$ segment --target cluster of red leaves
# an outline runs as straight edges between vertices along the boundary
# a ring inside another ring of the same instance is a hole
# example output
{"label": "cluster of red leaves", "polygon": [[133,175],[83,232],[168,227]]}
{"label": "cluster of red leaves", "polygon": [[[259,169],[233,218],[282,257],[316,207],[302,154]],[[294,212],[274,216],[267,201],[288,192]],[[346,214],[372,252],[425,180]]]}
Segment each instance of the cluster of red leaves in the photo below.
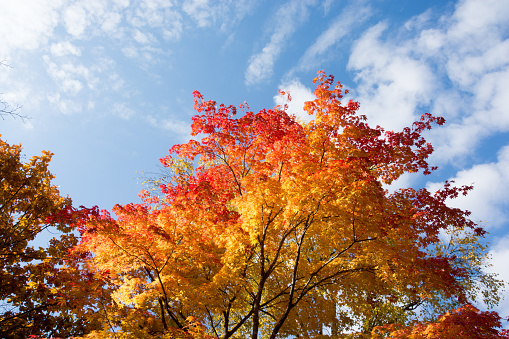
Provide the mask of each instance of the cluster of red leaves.
{"label": "cluster of red leaves", "polygon": [[86,224],[92,217],[96,217],[100,214],[98,206],[94,206],[91,208],[86,208],[85,206],[81,206],[77,208],[71,205],[70,205],[51,215],[46,218],[46,224],[55,224],[74,225],[81,235],[85,232],[84,228]]}
{"label": "cluster of red leaves", "polygon": [[499,330],[502,327],[501,318],[496,312],[480,311],[472,305],[468,304],[451,312],[445,314],[439,317],[436,322],[423,323],[421,322],[406,327],[398,324],[394,324],[377,327],[372,331],[372,339],[390,338],[393,339],[489,339],[505,339],[509,338],[509,330]]}

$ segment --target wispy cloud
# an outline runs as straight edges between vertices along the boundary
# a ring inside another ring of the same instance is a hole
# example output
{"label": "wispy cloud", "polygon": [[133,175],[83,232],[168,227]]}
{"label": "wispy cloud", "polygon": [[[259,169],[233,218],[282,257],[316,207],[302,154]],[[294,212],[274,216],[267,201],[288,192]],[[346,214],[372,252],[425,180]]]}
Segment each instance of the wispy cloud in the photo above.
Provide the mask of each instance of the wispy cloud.
{"label": "wispy cloud", "polygon": [[145,0],[131,4],[127,1],[81,0],[64,7],[62,11],[62,23],[69,35],[74,39],[78,40],[85,37],[102,36],[124,46],[125,55],[132,58],[153,59],[149,54],[160,54],[160,47],[164,41],[175,41],[180,39],[183,28],[182,14],[173,0]]}
{"label": "wispy cloud", "polygon": [[248,66],[245,72],[245,83],[248,85],[254,85],[270,78],[273,71],[274,65],[280,54],[287,40],[292,36],[299,25],[307,19],[308,11],[307,7],[315,4],[315,1],[299,0],[301,1],[290,1],[280,7],[277,12],[275,17],[276,23],[272,34],[268,43],[263,47],[262,51],[252,56],[249,61]]}
{"label": "wispy cloud", "polygon": [[116,65],[111,59],[103,58],[86,62],[81,56],[81,49],[67,42],[52,44],[49,49],[51,53],[43,55],[44,68],[47,74],[53,81],[48,83],[40,91],[49,102],[56,110],[65,114],[79,113],[86,108],[91,110],[90,101],[94,102],[100,93],[105,90],[119,92],[125,98],[129,96],[132,92],[125,88],[125,80],[111,69]]}
{"label": "wispy cloud", "polygon": [[183,19],[180,10],[178,9],[175,1],[167,0],[159,0],[155,1],[151,0],[144,0],[137,6],[130,6],[126,15],[126,19],[132,29],[136,29],[142,32],[147,29],[155,29],[162,33],[163,38],[169,40],[179,40],[181,36],[183,28]]}
{"label": "wispy cloud", "polygon": [[79,102],[70,99],[64,98],[58,92],[53,94],[49,94],[47,97],[48,101],[55,107],[57,108],[59,112],[69,115],[81,112],[84,106]]}
{"label": "wispy cloud", "polygon": [[197,23],[199,27],[208,27],[218,23],[222,31],[225,30],[239,22],[243,17],[251,12],[258,2],[255,0],[216,0],[212,1],[206,0],[185,0],[182,6],[183,11]]}
{"label": "wispy cloud", "polygon": [[66,63],[58,65],[50,61],[49,57],[45,57],[45,62],[46,60],[48,74],[53,78],[63,92],[75,95],[83,89],[84,84],[91,89],[95,87],[99,80],[93,73],[93,71],[82,64],[78,64]]}
{"label": "wispy cloud", "polygon": [[81,54],[81,49],[78,47],[72,44],[68,41],[63,41],[65,42],[60,42],[51,44],[50,49],[52,55],[59,57],[71,55],[74,56],[80,56]]}
{"label": "wispy cloud", "polygon": [[191,137],[191,130],[190,123],[174,118],[173,119],[165,118],[161,119],[150,115],[146,117],[149,124],[153,126],[170,132],[176,136],[183,141],[188,141]]}
{"label": "wispy cloud", "polygon": [[372,15],[372,8],[363,4],[354,3],[348,6],[335,18],[329,26],[304,53],[300,60],[298,65],[295,70],[314,70],[323,60],[324,54],[332,47],[336,45],[354,29],[358,27]]}

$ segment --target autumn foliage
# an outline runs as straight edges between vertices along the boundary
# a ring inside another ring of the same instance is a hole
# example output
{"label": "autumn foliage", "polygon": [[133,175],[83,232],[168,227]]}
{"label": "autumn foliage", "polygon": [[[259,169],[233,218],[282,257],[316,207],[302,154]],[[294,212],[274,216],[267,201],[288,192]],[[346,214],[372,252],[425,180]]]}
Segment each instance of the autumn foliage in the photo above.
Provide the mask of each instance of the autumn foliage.
{"label": "autumn foliage", "polygon": [[440,316],[435,322],[419,322],[410,326],[404,326],[400,324],[389,324],[375,328],[371,334],[370,338],[377,339],[385,338],[402,339],[452,339],[456,338],[473,339],[498,339],[509,338],[509,333],[505,330],[501,331],[497,330],[502,326],[500,316],[495,312],[481,312],[472,305],[468,304],[451,312]]}
{"label": "autumn foliage", "polygon": [[157,185],[141,192],[142,204],[115,205],[113,212],[66,208],[52,215],[58,223],[76,226],[81,240],[68,254],[64,265],[70,273],[80,271],[87,283],[64,290],[82,311],[79,315],[89,322],[87,338],[276,338],[289,337],[312,338],[440,338],[501,338],[499,316],[463,305],[476,300],[478,290],[484,291],[484,302],[496,304],[502,283],[493,276],[482,271],[486,261],[486,253],[481,241],[485,231],[468,218],[469,212],[447,206],[447,200],[467,193],[472,187],[455,187],[449,181],[437,192],[405,188],[390,192],[386,188],[404,173],[430,173],[435,169],[426,162],[433,149],[422,135],[434,125],[442,125],[445,119],[425,114],[410,127],[396,133],[368,125],[356,102],[342,103],[343,87],[321,71],[316,80],[315,100],[306,103],[304,108],[314,119],[308,123],[300,122],[282,107],[253,113],[246,105],[228,106],[205,100],[199,92],[194,92],[197,115],[193,118],[192,133],[198,140],[173,146],[169,155],[161,160],[168,174],[156,180]]}
{"label": "autumn foliage", "polygon": [[[282,107],[252,113],[245,104],[238,108],[204,100],[200,93],[194,92],[197,115],[193,118],[192,134],[203,138],[171,147],[170,155],[160,160],[170,173],[160,185],[160,192],[142,191],[143,203],[114,207],[115,217],[106,212],[87,223],[77,250],[92,254],[87,263],[89,269],[105,276],[112,293],[103,318],[103,331],[94,333],[90,337],[106,337],[118,332],[130,337],[176,337],[273,338],[284,336],[321,337],[325,328],[336,337],[361,326],[365,334],[386,323],[405,323],[416,317],[419,306],[435,314],[445,305],[460,305],[470,300],[474,280],[497,281],[468,268],[468,260],[440,250],[440,231],[468,234],[477,241],[484,231],[468,218],[468,212],[447,206],[446,200],[468,192],[472,187],[454,187],[450,182],[437,192],[407,188],[390,193],[384,188],[405,173],[422,172],[428,175],[433,169],[426,160],[434,149],[421,135],[435,124],[442,125],[445,120],[425,113],[420,120],[399,133],[370,127],[358,112],[359,104],[352,101],[342,105],[343,88],[321,72],[317,78],[316,99],[303,107],[315,120],[301,124]],[[482,259],[482,250],[469,257]]]}

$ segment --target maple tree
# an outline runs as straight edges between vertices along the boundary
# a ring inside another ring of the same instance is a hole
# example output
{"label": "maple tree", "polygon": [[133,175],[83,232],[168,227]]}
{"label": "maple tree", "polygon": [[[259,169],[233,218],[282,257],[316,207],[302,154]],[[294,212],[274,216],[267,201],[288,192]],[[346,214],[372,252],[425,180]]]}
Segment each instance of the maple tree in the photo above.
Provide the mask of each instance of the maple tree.
{"label": "maple tree", "polygon": [[[160,192],[142,191],[143,203],[114,206],[115,217],[104,211],[80,226],[81,242],[74,250],[75,255],[90,253],[86,261],[87,270],[104,278],[112,297],[104,306],[100,318],[104,329],[90,333],[89,338],[116,337],[208,337],[233,338],[319,337],[327,327],[337,336],[355,326],[364,326],[365,334],[385,323],[407,321],[417,306],[432,310],[444,305],[459,305],[473,299],[477,281],[482,281],[491,290],[486,299],[496,302],[499,281],[477,269],[484,264],[484,249],[475,245],[485,231],[468,218],[469,212],[447,206],[446,201],[468,192],[472,187],[455,187],[449,183],[435,193],[407,188],[390,193],[384,188],[405,173],[422,172],[428,175],[433,169],[426,160],[434,149],[421,135],[435,124],[442,125],[445,119],[426,114],[417,122],[399,132],[370,127],[358,112],[359,104],[352,101],[342,105],[343,88],[321,71],[316,81],[315,100],[306,103],[304,108],[315,120],[301,124],[282,107],[252,113],[245,104],[238,108],[204,100],[199,92],[194,92],[197,114],[193,119],[192,134],[204,138],[171,147],[169,155],[161,160],[170,174],[160,185]],[[444,251],[439,234],[444,230],[459,234],[454,241],[457,251]]]}
{"label": "maple tree", "polygon": [[[64,259],[67,255],[67,251],[76,244],[78,240],[71,231],[75,221],[67,224],[50,220],[53,216],[71,207],[71,199],[60,195],[56,186],[50,183],[54,176],[47,170],[52,154],[46,151],[40,156],[35,156],[23,163],[20,145],[10,145],[0,138],[0,337],[5,338],[24,338],[30,335],[55,335],[66,336],[86,333],[88,327],[92,324],[83,317],[78,317],[73,310],[77,305],[72,306],[71,293],[63,294],[70,289],[71,282],[86,281],[77,267],[73,269],[63,269]],[[55,232],[60,233],[60,237],[52,237],[47,247],[36,247],[33,242],[36,237],[50,228]]]}

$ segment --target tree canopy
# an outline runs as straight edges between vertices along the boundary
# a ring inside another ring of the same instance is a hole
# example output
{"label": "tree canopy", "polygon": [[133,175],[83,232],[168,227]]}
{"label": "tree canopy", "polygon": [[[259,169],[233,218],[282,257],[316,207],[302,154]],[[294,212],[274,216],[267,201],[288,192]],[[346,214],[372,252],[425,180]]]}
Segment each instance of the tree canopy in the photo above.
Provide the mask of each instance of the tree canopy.
{"label": "tree canopy", "polygon": [[[496,303],[501,282],[481,269],[486,263],[485,249],[480,243],[485,230],[469,219],[469,212],[447,206],[447,200],[469,192],[471,187],[456,187],[448,181],[437,193],[424,189],[402,188],[391,193],[385,187],[405,173],[421,172],[426,175],[435,169],[426,162],[433,149],[422,135],[434,125],[442,125],[445,119],[425,114],[411,126],[396,132],[368,126],[365,116],[358,114],[358,102],[342,103],[343,87],[321,71],[316,80],[315,100],[306,103],[304,108],[314,119],[308,123],[300,122],[280,107],[253,113],[247,105],[229,106],[205,100],[199,92],[194,92],[197,115],[193,118],[192,133],[198,140],[173,146],[169,155],[161,160],[169,174],[154,188],[140,192],[144,203],[114,206],[114,216],[106,212],[92,215],[80,225],[81,241],[73,250],[74,255],[83,259],[81,267],[103,281],[109,294],[100,300],[100,316],[95,317],[103,329],[88,334],[89,338],[168,338],[181,337],[258,338],[346,336],[357,328],[366,336],[382,326],[393,323],[407,325],[416,320],[429,321],[476,298],[478,288],[484,289],[487,303]],[[444,245],[444,234],[449,234],[449,245]]]}

